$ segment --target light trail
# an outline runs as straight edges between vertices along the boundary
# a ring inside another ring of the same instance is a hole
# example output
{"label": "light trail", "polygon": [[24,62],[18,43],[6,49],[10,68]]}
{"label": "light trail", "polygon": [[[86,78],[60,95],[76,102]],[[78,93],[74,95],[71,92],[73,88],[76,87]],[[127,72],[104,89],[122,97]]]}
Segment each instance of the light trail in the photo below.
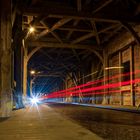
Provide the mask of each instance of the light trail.
{"label": "light trail", "polygon": [[[137,70],[137,71],[129,73],[123,74],[119,75],[121,74],[113,76],[109,78],[101,79],[103,80],[98,80],[86,83],[87,84],[84,84],[70,88],[67,88],[69,89],[59,91],[59,93],[67,92],[73,90],[77,89],[82,88],[93,85],[94,84],[98,84],[102,82],[104,82],[108,80],[112,80],[112,79],[115,80],[113,79],[122,77],[126,76],[130,76],[128,75],[133,74],[140,73],[140,70]],[[56,93],[58,92],[53,92]],[[108,81],[108,82],[109,82],[110,81]]]}
{"label": "light trail", "polygon": [[[104,94],[110,92],[115,92],[115,90],[106,92],[95,92],[94,94],[94,91],[102,90],[106,89],[110,89],[115,88],[120,86],[120,83],[122,86],[124,86],[128,85],[132,82],[130,81],[124,81],[126,82],[121,82],[121,83],[120,82],[112,84],[108,84],[101,86],[99,86],[91,88],[82,89],[82,91],[80,88],[80,91],[78,90],[71,92],[63,92],[63,93],[59,92],[60,91],[51,94],[47,96],[47,98],[51,98],[58,97],[59,98],[60,97],[64,97],[64,93],[65,94],[65,96],[71,95],[72,96],[76,95],[74,94],[79,94],[79,92],[82,92],[82,96],[83,95],[85,95],[83,93],[88,92],[93,92],[92,95],[97,94]],[[137,80],[133,80],[132,83],[132,84],[139,83],[140,81],[140,79],[135,79]],[[119,92],[122,90],[118,91],[117,89],[117,92]]]}
{"label": "light trail", "polygon": [[[79,97],[79,93],[83,96],[89,96],[105,94],[119,93],[121,92],[120,88],[122,86],[127,86],[127,85],[140,83],[140,79],[139,78],[137,79],[121,82],[119,82],[115,83],[111,81],[113,83],[110,83],[110,80],[114,80],[115,82],[114,78],[115,79],[119,80],[117,78],[128,76],[131,74],[136,74],[140,73],[140,70],[136,70],[135,72],[128,73],[116,75],[111,77],[99,80],[89,82],[85,84],[80,85],[70,88],[68,88],[68,89],[55,92],[52,93],[46,96],[41,97],[41,99],[61,98],[72,97]],[[109,84],[101,85],[101,84],[105,82],[106,80],[108,83]],[[122,92],[129,91],[131,90],[123,90]],[[103,91],[103,90],[107,90],[108,91]]]}

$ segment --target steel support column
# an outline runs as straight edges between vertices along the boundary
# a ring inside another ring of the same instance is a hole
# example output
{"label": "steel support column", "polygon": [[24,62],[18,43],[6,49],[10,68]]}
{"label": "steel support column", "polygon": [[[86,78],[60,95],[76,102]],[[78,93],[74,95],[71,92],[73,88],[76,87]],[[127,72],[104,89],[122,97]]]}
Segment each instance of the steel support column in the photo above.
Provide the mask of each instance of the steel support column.
{"label": "steel support column", "polygon": [[23,94],[26,98],[27,92],[27,69],[28,57],[28,53],[27,55],[28,51],[26,46],[24,46],[24,55],[23,68]]}
{"label": "steel support column", "polygon": [[[120,75],[119,79],[120,85],[120,105],[123,105],[123,94],[121,90],[121,85],[122,77]],[[119,67],[120,67],[119,71],[119,75],[123,74],[122,73],[122,68],[121,70],[122,62],[122,54],[120,50],[119,52]]]}
{"label": "steel support column", "polygon": [[132,81],[134,80],[134,73],[133,75],[134,69],[134,50],[133,46],[130,46],[130,92],[131,96],[130,94],[131,98],[131,105],[134,106],[135,106],[135,96],[134,85]]}
{"label": "steel support column", "polygon": [[16,30],[14,35],[13,38],[13,44],[12,44],[14,48],[15,52],[15,67],[14,65],[15,71],[15,76],[16,86],[14,94],[14,99],[16,107],[17,108],[23,108],[23,103],[22,99],[23,95],[23,88],[22,84],[23,80],[23,53],[22,38],[21,39],[20,34],[22,31],[22,26],[21,28],[22,20],[22,16],[17,14],[15,21],[16,21],[16,25],[13,26],[16,26]]}
{"label": "steel support column", "polygon": [[[108,54],[104,51],[103,50],[104,61],[103,66],[104,70],[103,68],[104,74],[104,83],[102,84],[107,85],[108,84],[108,80],[106,80],[108,77],[108,70],[104,69],[107,67],[108,67]],[[105,94],[103,95],[103,99],[102,104],[109,104],[110,98],[111,97],[107,97],[110,95],[106,94],[109,89],[104,89]]]}

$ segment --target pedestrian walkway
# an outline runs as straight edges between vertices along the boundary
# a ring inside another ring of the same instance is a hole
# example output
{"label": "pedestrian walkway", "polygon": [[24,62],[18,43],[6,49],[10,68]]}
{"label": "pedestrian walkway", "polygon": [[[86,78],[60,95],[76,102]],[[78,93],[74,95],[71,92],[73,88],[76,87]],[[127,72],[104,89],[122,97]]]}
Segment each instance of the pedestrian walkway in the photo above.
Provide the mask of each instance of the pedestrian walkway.
{"label": "pedestrian walkway", "polygon": [[4,119],[0,121],[0,140],[102,140],[102,138],[101,138],[95,134],[83,127],[79,125],[58,113],[57,113],[51,108],[46,105],[40,105],[37,110],[37,106],[32,107],[28,107],[28,108],[15,111],[13,111],[13,113],[12,117],[8,119]]}

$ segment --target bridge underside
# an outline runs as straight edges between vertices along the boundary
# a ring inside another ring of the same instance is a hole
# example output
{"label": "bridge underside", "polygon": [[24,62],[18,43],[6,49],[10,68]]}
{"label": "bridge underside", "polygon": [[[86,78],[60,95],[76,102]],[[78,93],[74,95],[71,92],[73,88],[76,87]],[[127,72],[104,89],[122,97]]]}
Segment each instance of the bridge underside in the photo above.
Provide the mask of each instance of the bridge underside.
{"label": "bridge underside", "polygon": [[49,101],[68,102],[76,102],[112,105],[124,105],[136,106],[140,104],[139,96],[140,96],[140,52],[140,2],[137,0],[127,0],[123,1],[119,0],[66,0],[59,1],[55,0],[23,0],[2,0],[0,4],[1,5],[0,20],[0,71],[0,116],[5,117],[10,116],[13,105],[17,108],[23,108],[26,97],[40,96]]}

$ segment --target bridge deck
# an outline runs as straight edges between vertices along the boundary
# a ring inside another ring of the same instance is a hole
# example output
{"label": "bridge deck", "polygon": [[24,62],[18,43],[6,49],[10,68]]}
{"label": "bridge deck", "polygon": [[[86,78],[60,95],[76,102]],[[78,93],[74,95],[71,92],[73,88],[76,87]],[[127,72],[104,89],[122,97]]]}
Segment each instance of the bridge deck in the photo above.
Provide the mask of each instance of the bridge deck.
{"label": "bridge deck", "polygon": [[24,109],[18,110],[13,112],[13,116],[11,118],[3,120],[0,121],[0,140],[59,140],[57,139],[64,140],[99,140],[103,139],[99,137],[95,134],[86,129],[79,125],[66,118],[60,114],[55,112],[54,110],[46,105],[40,105],[37,111],[37,107],[31,107]]}

